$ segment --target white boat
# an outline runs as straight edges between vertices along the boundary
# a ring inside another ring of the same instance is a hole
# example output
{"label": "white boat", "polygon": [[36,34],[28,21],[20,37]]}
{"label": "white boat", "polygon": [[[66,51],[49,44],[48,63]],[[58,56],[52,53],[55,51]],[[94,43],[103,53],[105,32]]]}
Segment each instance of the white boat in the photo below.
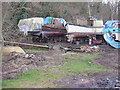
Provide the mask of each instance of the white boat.
{"label": "white boat", "polygon": [[92,20],[91,26],[85,25],[79,25],[69,24],[66,26],[67,30],[67,34],[68,42],[74,41],[75,40],[79,40],[83,37],[89,37],[97,35],[103,35],[102,29],[103,31],[104,28],[103,21],[101,20]]}

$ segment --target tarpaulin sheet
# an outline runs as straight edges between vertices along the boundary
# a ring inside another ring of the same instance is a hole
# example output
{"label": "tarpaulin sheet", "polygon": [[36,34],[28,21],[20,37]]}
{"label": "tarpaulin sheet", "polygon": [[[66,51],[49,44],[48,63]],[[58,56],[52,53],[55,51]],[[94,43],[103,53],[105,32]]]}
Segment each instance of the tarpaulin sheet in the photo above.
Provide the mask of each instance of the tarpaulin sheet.
{"label": "tarpaulin sheet", "polygon": [[42,25],[47,24],[52,24],[53,17],[46,17],[43,22]]}
{"label": "tarpaulin sheet", "polygon": [[43,21],[42,25],[47,24],[53,24],[54,23],[56,25],[62,25],[63,23],[64,28],[67,23],[63,18],[55,18],[51,17],[47,17],[44,19],[44,23]]}
{"label": "tarpaulin sheet", "polygon": [[35,18],[22,19],[19,21],[18,26],[21,31],[23,31],[27,29],[29,30],[27,31],[31,31],[35,29],[40,29],[41,27],[42,22],[43,24],[44,19],[43,18],[33,17]]}

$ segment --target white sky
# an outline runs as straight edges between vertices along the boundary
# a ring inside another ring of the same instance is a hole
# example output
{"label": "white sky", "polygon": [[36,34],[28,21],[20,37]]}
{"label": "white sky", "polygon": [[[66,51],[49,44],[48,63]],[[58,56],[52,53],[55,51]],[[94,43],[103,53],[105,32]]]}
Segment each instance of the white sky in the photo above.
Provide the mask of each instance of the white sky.
{"label": "white sky", "polygon": [[109,2],[113,3],[118,2],[120,1],[120,0],[102,0],[103,3],[107,4]]}

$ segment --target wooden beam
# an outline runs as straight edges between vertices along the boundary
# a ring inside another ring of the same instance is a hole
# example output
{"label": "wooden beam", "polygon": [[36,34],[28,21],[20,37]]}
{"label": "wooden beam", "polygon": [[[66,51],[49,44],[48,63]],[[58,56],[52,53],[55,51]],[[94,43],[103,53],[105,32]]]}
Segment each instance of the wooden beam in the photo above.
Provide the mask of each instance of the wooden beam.
{"label": "wooden beam", "polygon": [[61,49],[68,51],[80,52],[84,52],[80,49],[74,49],[66,47],[60,46],[60,50]]}
{"label": "wooden beam", "polygon": [[21,46],[25,46],[36,47],[41,48],[50,49],[49,46],[45,45],[40,45],[32,44],[24,43],[14,42],[8,41],[4,41],[4,44],[11,44]]}

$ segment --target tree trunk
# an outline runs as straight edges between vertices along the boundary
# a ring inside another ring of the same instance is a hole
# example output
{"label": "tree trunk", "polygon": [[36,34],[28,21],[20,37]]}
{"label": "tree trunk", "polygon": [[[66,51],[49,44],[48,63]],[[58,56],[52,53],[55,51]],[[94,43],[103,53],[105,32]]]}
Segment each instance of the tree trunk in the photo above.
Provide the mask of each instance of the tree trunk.
{"label": "tree trunk", "polygon": [[[2,76],[2,47],[3,47],[3,37],[2,37],[2,15],[0,15],[0,26],[1,28],[0,28],[0,81],[2,81],[2,77],[1,76]],[[2,2],[0,2],[0,14],[2,14]],[[2,85],[0,85],[1,87]],[[0,89],[2,88],[0,87]],[[1,84],[1,83],[0,83]]]}

